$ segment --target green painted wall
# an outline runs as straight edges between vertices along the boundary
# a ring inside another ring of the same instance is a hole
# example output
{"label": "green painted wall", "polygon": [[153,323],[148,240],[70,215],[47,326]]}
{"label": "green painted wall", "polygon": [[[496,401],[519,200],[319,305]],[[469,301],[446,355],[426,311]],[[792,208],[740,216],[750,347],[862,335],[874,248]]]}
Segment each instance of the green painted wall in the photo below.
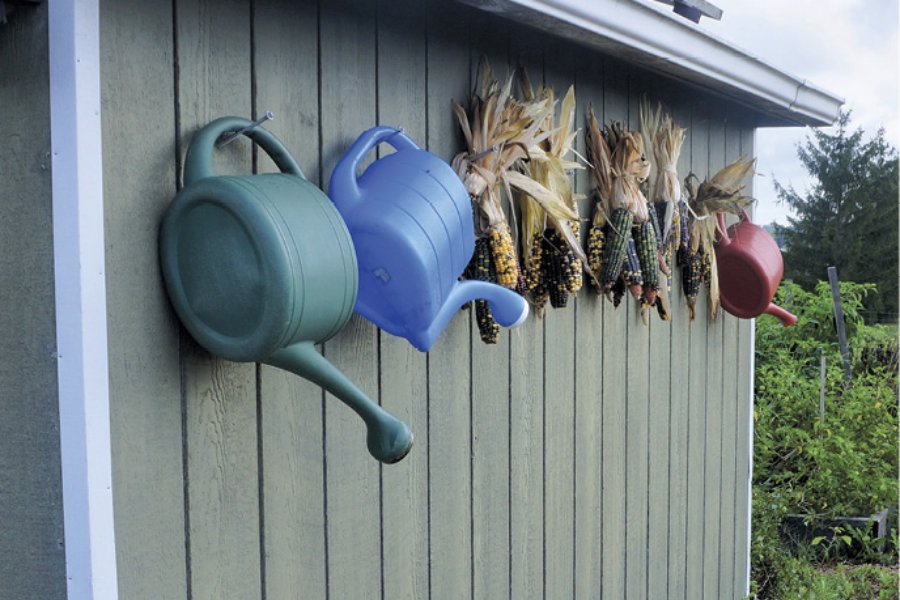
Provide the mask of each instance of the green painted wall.
{"label": "green painted wall", "polygon": [[0,25],[0,181],[4,182],[0,197],[0,387],[0,599],[52,600],[65,597],[65,572],[58,416],[53,262],[47,6],[45,2],[37,7],[21,7],[6,25]]}
{"label": "green painted wall", "polygon": [[[231,363],[210,357],[180,329],[164,296],[157,264],[157,222],[178,186],[181,158],[196,128],[221,115],[277,114],[270,127],[291,149],[310,179],[324,186],[339,156],[360,131],[378,123],[399,125],[447,161],[462,147],[449,101],[465,99],[479,54],[486,53],[497,71],[519,64],[560,90],[575,82],[580,116],[591,102],[600,115],[636,126],[640,98],[664,101],[689,132],[679,170],[705,176],[738,156],[753,154],[753,117],[725,101],[557,39],[450,2],[347,0],[179,0],[173,3],[102,1],[101,30],[113,462],[120,596],[126,598],[531,598],[741,598],[746,575],[749,407],[749,325],[727,316],[689,323],[677,281],[673,323],[642,323],[632,300],[617,310],[586,291],[564,309],[503,334],[497,347],[482,346],[469,312],[460,312],[428,355],[356,318],[322,350],[367,393],[409,423],[417,434],[414,452],[400,464],[382,467],[367,455],[358,418],[314,385],[269,367]],[[220,153],[219,168],[228,172],[270,171],[274,166],[241,140]],[[575,187],[589,193],[589,177],[578,172]]]}

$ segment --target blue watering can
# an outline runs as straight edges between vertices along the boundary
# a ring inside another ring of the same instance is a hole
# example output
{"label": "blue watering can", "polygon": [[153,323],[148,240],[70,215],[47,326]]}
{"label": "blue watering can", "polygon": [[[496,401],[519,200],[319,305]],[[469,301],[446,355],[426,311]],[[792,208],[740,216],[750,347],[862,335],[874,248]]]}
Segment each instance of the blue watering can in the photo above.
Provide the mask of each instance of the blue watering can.
{"label": "blue watering can", "polygon": [[[498,324],[513,327],[523,322],[529,313],[527,301],[513,291],[492,283],[459,279],[474,251],[474,228],[471,201],[461,181],[449,165],[436,156],[420,148],[400,130],[382,125],[365,131],[336,165],[330,182],[329,194],[348,227],[356,251],[359,271],[359,290],[355,311],[389,333],[405,338],[422,352],[429,349],[460,307],[475,299],[487,299]],[[357,178],[357,169],[364,156],[383,141],[398,150],[374,162]]]}

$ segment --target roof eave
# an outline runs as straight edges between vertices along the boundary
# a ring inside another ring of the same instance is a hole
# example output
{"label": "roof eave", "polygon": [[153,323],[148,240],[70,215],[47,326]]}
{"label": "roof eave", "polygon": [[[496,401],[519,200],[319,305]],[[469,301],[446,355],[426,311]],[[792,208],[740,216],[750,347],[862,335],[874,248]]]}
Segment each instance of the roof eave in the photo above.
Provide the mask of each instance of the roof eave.
{"label": "roof eave", "polygon": [[675,77],[727,96],[759,113],[759,124],[767,126],[830,125],[837,120],[843,99],[779,69],[700,29],[694,24],[649,5],[630,0],[461,0],[470,5],[566,37],[640,65],[645,68]]}

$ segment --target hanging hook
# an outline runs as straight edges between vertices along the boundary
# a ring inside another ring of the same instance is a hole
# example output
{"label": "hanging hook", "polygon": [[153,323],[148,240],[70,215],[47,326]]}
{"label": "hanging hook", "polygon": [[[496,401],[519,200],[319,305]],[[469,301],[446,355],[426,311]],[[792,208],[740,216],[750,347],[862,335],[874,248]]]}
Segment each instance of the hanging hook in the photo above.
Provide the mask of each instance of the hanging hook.
{"label": "hanging hook", "polygon": [[241,129],[232,132],[226,133],[219,137],[215,144],[216,148],[220,149],[228,144],[241,135],[261,125],[267,121],[274,119],[274,113],[267,111],[263,116]]}

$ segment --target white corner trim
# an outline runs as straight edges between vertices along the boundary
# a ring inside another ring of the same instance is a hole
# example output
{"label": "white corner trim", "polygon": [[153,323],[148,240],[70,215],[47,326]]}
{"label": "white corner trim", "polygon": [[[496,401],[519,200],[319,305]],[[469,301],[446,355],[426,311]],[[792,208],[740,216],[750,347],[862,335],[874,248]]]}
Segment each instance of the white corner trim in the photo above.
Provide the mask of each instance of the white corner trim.
{"label": "white corner trim", "polygon": [[49,35],[53,224],[57,351],[62,479],[68,600],[104,600],[117,598],[116,560],[113,515],[108,370],[101,145],[99,36],[99,0],[54,0],[49,3]]}
{"label": "white corner trim", "polygon": [[754,431],[755,425],[754,416],[755,394],[755,319],[750,319],[750,331],[749,358],[750,364],[749,407],[749,417],[748,421],[749,435],[749,446],[747,450],[749,458],[749,469],[746,475],[748,492],[747,501],[747,544],[745,548],[747,559],[747,568],[745,575],[744,596],[749,596],[750,592],[751,572],[751,566],[750,561],[751,557],[752,525],[752,492],[754,448]]}
{"label": "white corner trim", "polygon": [[773,118],[774,125],[830,125],[837,119],[843,99],[785,72],[699,28],[695,24],[648,4],[635,0],[461,0],[472,6],[532,25],[617,54],[651,69],[699,84],[730,96]]}

